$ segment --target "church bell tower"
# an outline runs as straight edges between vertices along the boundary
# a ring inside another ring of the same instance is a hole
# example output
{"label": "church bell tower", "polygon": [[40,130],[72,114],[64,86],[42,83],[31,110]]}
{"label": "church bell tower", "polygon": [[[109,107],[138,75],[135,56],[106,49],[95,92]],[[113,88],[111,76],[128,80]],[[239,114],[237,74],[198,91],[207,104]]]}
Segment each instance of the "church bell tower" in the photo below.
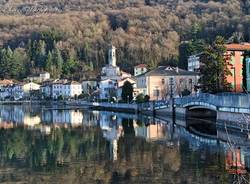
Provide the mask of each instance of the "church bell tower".
{"label": "church bell tower", "polygon": [[110,46],[112,47],[109,49],[108,57],[109,65],[111,65],[115,67],[116,67],[116,48],[114,46]]}

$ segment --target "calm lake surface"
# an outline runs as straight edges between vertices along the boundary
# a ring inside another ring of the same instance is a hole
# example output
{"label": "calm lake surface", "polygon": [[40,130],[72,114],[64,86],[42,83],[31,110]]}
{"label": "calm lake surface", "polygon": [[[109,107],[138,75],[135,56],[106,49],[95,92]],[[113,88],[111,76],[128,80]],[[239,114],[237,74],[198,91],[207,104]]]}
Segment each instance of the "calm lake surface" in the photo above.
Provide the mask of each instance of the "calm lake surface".
{"label": "calm lake surface", "polygon": [[[166,121],[144,116],[138,117],[134,115],[117,113],[81,110],[61,110],[43,106],[6,106],[0,106],[0,183],[125,183],[164,183],[191,184],[239,183],[249,183],[250,147],[247,146],[248,142],[245,135],[239,136],[231,135],[230,131],[216,127],[215,122],[207,123],[191,120],[188,128],[176,125],[172,120]],[[236,140],[242,140],[245,145]]]}

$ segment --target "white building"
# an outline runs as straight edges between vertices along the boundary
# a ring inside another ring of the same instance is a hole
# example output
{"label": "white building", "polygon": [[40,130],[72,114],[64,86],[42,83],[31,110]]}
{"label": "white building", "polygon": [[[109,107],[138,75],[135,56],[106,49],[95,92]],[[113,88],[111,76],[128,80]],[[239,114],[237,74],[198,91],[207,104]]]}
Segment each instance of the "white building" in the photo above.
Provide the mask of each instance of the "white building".
{"label": "white building", "polygon": [[136,90],[137,89],[136,80],[137,79],[131,78],[125,78],[119,81],[118,82],[117,96],[119,100],[121,99],[122,89],[125,82],[128,82],[132,84],[134,91],[133,95],[135,98],[138,94]]}
{"label": "white building", "polygon": [[136,80],[138,93],[140,94],[147,95],[147,81],[146,81],[147,79],[145,75],[139,75],[141,76],[137,76]]}
{"label": "white building", "polygon": [[40,91],[43,97],[48,98],[50,98],[52,93],[52,84],[45,84],[41,86]]}
{"label": "white building", "polygon": [[82,90],[84,94],[88,94],[90,95],[96,90],[98,85],[98,81],[95,79],[88,79],[90,80],[86,80],[82,81]]}
{"label": "white building", "polygon": [[148,70],[147,69],[147,65],[145,64],[140,64],[134,67],[134,76],[137,76],[147,72]]}
{"label": "white building", "polygon": [[14,83],[12,80],[3,79],[5,80],[0,80],[0,99],[3,99],[9,96],[10,96],[11,90],[11,88]]}
{"label": "white building", "polygon": [[40,75],[36,75],[28,76],[27,79],[31,81],[42,82],[50,79],[50,73],[46,72],[42,73],[38,74]]}
{"label": "white building", "polygon": [[108,64],[104,67],[102,69],[101,76],[101,80],[111,79],[115,80],[119,80],[121,77],[121,73],[120,68],[116,66],[116,48],[113,46],[112,45],[108,52]]}
{"label": "white building", "polygon": [[199,72],[200,66],[200,58],[202,55],[202,53],[198,54],[189,56],[188,61],[188,71],[195,72]]}
{"label": "white building", "polygon": [[[51,87],[51,97],[55,99],[56,99],[60,96],[64,98],[70,98],[78,96],[81,94],[82,94],[82,85],[79,83],[75,81],[68,82],[60,80],[53,83]],[[44,88],[44,90],[50,90],[45,88]]]}
{"label": "white building", "polygon": [[21,99],[23,98],[30,97],[31,92],[38,91],[39,91],[40,87],[40,85],[32,82],[28,82],[30,83],[15,83],[11,85],[6,85],[8,86],[1,87],[0,93],[0,97],[1,99],[8,98],[13,98],[15,100]]}
{"label": "white building", "polygon": [[112,97],[118,97],[119,99],[119,94],[120,94],[117,90],[117,89],[122,86],[118,86],[118,83],[126,78],[130,78],[132,77],[131,74],[125,72],[120,70],[121,69],[117,66],[116,65],[116,49],[113,45],[109,50],[108,61],[109,62],[106,66],[102,68],[101,79],[101,80],[99,83],[99,88],[100,88],[99,92],[99,97],[102,99],[108,99]]}
{"label": "white building", "polygon": [[66,110],[62,111],[54,110],[52,112],[52,120],[53,124],[69,124],[73,127],[78,126],[82,126],[83,122],[83,113],[80,111],[76,111]]}
{"label": "white building", "polygon": [[26,94],[30,94],[31,91],[36,91],[40,90],[40,85],[33,82],[28,82],[30,83],[22,83],[20,84],[22,91]]}
{"label": "white building", "polygon": [[103,99],[109,99],[113,97],[117,97],[117,93],[118,85],[116,80],[108,79],[104,80],[103,80],[99,83],[100,93],[100,98]]}
{"label": "white building", "polygon": [[21,99],[25,97],[25,96],[29,96],[30,93],[26,91],[26,94],[24,91],[22,87],[23,87],[22,85],[18,84],[14,84],[13,86],[12,84],[11,91],[11,96],[14,97],[15,100]]}

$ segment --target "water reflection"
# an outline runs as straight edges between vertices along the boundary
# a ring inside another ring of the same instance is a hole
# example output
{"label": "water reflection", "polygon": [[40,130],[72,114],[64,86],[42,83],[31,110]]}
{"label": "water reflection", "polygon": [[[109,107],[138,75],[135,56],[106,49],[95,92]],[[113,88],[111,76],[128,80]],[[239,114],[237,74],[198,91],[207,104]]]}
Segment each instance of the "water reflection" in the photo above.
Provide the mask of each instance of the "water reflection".
{"label": "water reflection", "polygon": [[47,107],[35,106],[0,106],[0,113],[1,120],[0,127],[0,182],[41,183],[228,183],[248,181],[248,172],[250,160],[248,147],[240,145],[231,146],[225,141],[215,138],[203,136],[204,132],[199,134],[169,122],[147,117],[137,117],[133,115],[107,112],[53,109]]}

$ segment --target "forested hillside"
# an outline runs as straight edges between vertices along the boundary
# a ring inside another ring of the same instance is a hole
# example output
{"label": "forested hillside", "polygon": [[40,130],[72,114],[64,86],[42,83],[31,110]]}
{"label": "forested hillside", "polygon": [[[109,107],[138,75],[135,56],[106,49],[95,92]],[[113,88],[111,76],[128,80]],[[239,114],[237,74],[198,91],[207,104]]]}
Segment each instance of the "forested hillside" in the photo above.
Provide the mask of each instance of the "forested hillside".
{"label": "forested hillside", "polygon": [[160,64],[175,64],[179,61],[179,66],[185,66],[185,56],[200,49],[193,47],[191,43],[203,39],[207,42],[212,42],[216,35],[222,35],[230,42],[249,41],[250,35],[250,0],[128,0],[15,0],[1,0],[0,5],[0,43],[3,48],[0,53],[0,77],[7,77],[22,78],[29,74],[47,70],[55,77],[63,76],[78,79],[90,76],[94,73],[98,73],[98,69],[106,63],[108,46],[112,43],[117,47],[118,63],[124,70],[131,71],[133,65],[140,63],[146,63],[153,67]]}

